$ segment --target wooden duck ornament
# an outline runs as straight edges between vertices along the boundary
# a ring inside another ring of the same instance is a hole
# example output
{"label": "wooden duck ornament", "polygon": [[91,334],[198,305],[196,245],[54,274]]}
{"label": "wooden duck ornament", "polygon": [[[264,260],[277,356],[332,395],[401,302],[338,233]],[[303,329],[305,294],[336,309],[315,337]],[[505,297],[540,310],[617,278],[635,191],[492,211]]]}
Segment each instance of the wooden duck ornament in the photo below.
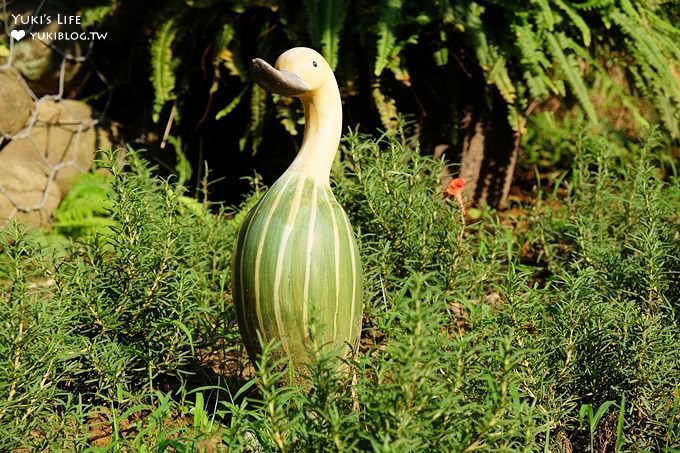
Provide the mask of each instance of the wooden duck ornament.
{"label": "wooden duck ornament", "polygon": [[273,67],[260,58],[251,61],[250,73],[255,82],[268,91],[300,98],[304,107],[305,125],[303,142],[296,158],[247,216],[238,235],[233,262],[232,285],[239,328],[251,360],[255,361],[261,350],[261,341],[265,344],[273,339],[279,340],[283,351],[295,365],[306,363],[315,348],[333,348],[342,358],[354,350],[360,335],[362,315],[363,274],[357,245],[347,215],[335,198],[330,188],[330,170],[339,145],[342,125],[342,106],[338,87],[332,69],[320,54],[310,48],[296,47],[281,54]]}

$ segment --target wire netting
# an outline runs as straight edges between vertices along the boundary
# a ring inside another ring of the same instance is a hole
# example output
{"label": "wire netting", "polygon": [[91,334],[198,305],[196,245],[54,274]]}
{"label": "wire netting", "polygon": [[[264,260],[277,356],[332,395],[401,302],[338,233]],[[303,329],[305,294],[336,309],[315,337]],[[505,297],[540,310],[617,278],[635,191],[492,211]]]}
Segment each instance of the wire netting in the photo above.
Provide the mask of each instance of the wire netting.
{"label": "wire netting", "polygon": [[[34,226],[49,224],[51,215],[70,188],[76,176],[92,168],[97,148],[111,144],[100,126],[114,90],[92,60],[91,55],[100,35],[89,28],[86,32],[80,24],[69,24],[65,18],[79,17],[77,12],[64,12],[49,6],[45,0],[33,2],[0,0],[0,227],[13,218]],[[92,76],[103,88],[98,95],[105,96],[102,106],[97,113],[86,103],[75,99],[87,84],[92,84]]]}

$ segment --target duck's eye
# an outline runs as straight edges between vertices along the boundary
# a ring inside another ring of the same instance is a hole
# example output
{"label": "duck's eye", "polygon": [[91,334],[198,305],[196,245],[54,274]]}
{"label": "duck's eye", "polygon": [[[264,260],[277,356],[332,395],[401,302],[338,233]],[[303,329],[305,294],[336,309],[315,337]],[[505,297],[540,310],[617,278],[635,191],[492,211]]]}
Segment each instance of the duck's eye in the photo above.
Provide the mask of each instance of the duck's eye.
{"label": "duck's eye", "polygon": [[314,67],[317,67],[318,65],[316,61],[313,61],[312,63]]}

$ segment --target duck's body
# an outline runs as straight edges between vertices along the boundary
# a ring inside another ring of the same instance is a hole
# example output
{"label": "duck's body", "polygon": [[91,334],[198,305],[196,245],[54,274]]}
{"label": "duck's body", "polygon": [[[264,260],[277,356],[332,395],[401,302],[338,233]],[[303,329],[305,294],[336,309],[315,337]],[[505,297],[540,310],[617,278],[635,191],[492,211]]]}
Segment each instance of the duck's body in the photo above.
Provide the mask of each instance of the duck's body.
{"label": "duck's body", "polygon": [[330,169],[339,144],[342,122],[340,96],[332,71],[320,54],[310,49],[295,47],[280,56],[275,69],[260,60],[253,61],[251,72],[258,82],[266,88],[282,93],[300,96],[305,109],[305,133],[301,149],[295,160],[246,218],[239,234],[233,265],[233,286],[239,326],[249,354],[254,359],[259,353],[261,341],[280,340],[284,351],[297,363],[305,362],[310,352],[320,346],[337,348],[339,355],[345,355],[353,349],[360,335],[362,310],[362,272],[358,250],[348,218],[331,191],[329,180]]}

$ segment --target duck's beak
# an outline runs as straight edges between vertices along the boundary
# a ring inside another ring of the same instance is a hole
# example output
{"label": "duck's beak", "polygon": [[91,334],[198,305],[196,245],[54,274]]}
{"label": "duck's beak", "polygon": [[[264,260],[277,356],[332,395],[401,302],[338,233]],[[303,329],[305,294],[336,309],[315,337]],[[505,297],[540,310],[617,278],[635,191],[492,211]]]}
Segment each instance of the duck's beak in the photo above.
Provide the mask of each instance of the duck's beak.
{"label": "duck's beak", "polygon": [[282,95],[293,96],[299,96],[311,90],[310,86],[301,78],[292,72],[276,69],[260,58],[251,60],[249,72],[254,81],[263,88],[268,91]]}

